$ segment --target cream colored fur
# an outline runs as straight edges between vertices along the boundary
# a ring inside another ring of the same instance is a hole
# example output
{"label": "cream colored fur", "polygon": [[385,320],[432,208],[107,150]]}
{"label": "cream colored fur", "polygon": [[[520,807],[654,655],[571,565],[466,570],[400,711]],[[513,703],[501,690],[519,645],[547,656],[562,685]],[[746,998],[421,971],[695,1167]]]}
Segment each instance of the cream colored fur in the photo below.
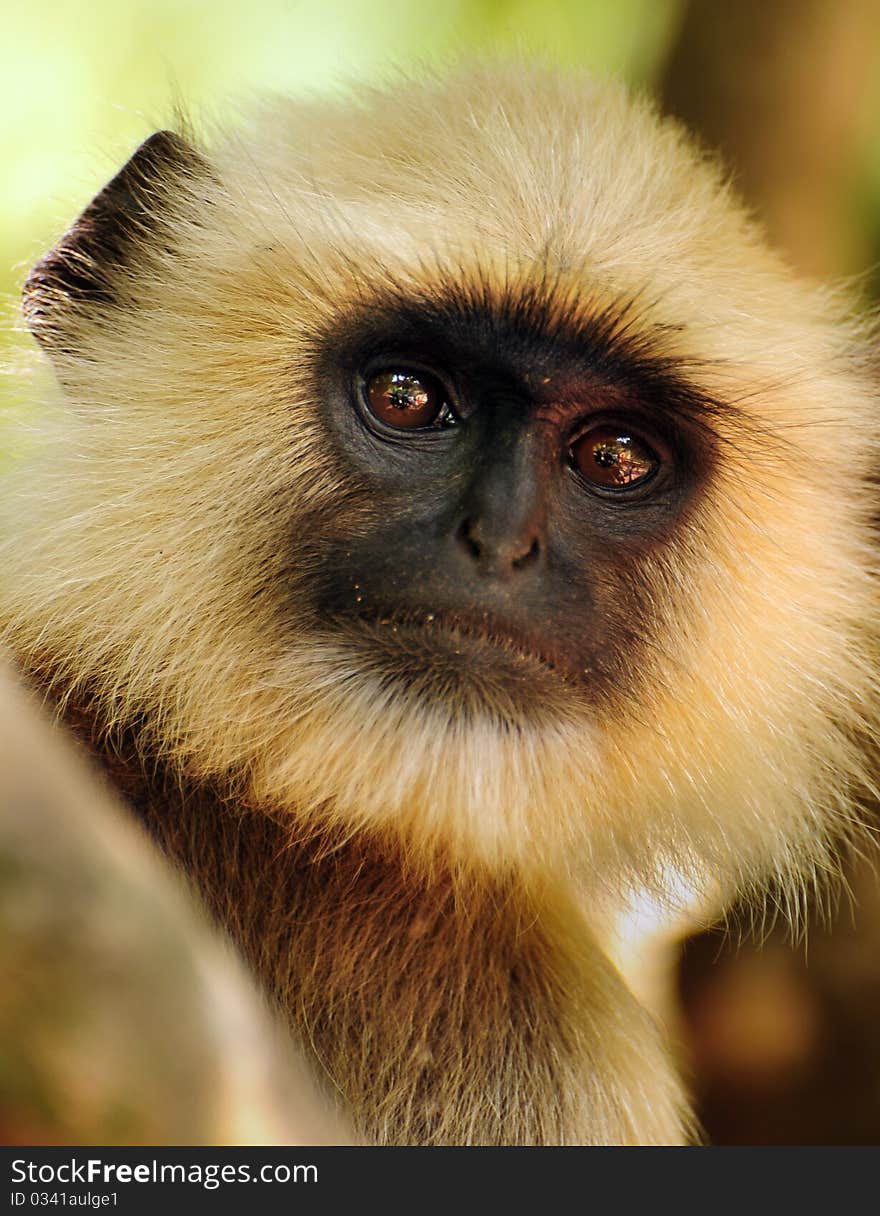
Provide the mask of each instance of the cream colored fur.
{"label": "cream colored fur", "polygon": [[[852,799],[867,783],[864,742],[877,736],[876,557],[868,476],[877,463],[878,393],[867,366],[870,334],[841,295],[799,282],[764,245],[719,173],[680,132],[618,86],[521,67],[477,68],[329,103],[274,100],[210,141],[211,180],[198,175],[171,195],[178,252],[156,251],[119,289],[149,303],[76,324],[76,355],[56,357],[64,394],[45,390],[46,444],[5,486],[0,603],[6,641],[24,666],[51,673],[54,701],[89,699],[99,730],[141,721],[141,746],[179,773],[215,783],[287,820],[292,837],[328,830],[397,839],[406,866],[426,876],[443,867],[468,885],[484,874],[535,890],[568,889],[594,922],[578,947],[577,917],[548,935],[566,958],[593,957],[575,970],[600,989],[591,1053],[577,1047],[574,1062],[597,1079],[599,1097],[560,1134],[579,1141],[674,1142],[686,1117],[660,1049],[635,1079],[625,1039],[651,1044],[653,1031],[614,997],[619,982],[591,942],[640,891],[677,911],[667,877],[673,865],[687,891],[732,896],[778,881],[793,914],[813,876],[834,866],[833,842],[857,835]],[[315,337],[354,304],[391,288],[431,293],[453,283],[494,296],[534,290],[585,318],[613,314],[719,406],[709,419],[723,454],[708,491],[654,564],[652,645],[632,699],[606,711],[547,681],[542,713],[510,730],[517,713],[492,686],[474,686],[478,710],[458,719],[403,688],[389,693],[362,648],[345,639],[278,636],[278,586],[307,586],[310,569],[288,570],[296,519],[331,515],[347,502],[346,473],[330,460],[310,363]],[[620,1047],[605,1046],[609,1000],[626,1024]]]}

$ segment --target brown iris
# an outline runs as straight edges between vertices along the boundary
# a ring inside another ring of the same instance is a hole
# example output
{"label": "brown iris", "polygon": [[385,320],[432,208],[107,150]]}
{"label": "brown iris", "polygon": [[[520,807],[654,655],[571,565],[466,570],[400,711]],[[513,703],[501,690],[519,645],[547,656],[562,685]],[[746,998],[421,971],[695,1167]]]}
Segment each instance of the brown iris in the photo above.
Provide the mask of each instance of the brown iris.
{"label": "brown iris", "polygon": [[449,414],[449,409],[443,388],[435,378],[426,373],[413,370],[387,370],[375,374],[366,382],[365,389],[366,402],[373,415],[388,426],[404,429],[429,427],[444,421]]}
{"label": "brown iris", "polygon": [[646,442],[621,428],[606,424],[594,428],[579,437],[571,447],[571,455],[574,466],[585,479],[596,486],[611,489],[632,489],[648,480],[659,468],[659,458]]}

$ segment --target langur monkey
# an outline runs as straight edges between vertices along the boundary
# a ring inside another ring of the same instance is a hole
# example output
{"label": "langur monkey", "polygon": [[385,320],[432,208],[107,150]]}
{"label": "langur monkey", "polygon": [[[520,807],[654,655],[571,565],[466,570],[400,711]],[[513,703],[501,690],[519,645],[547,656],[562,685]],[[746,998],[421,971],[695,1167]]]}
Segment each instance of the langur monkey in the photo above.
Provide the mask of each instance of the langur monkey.
{"label": "langur monkey", "polygon": [[55,373],[40,402],[46,437],[6,481],[0,599],[4,639],[28,679],[86,746],[162,848],[183,868],[279,1005],[359,1139],[373,1144],[682,1144],[696,1135],[668,1042],[620,969],[619,925],[648,904],[657,923],[768,897],[795,917],[807,889],[862,832],[856,811],[877,733],[876,555],[871,527],[878,418],[869,329],[841,295],[800,282],[765,245],[722,175],[678,127],[617,86],[529,67],[474,66],[337,101],[272,101],[202,148],[189,131],[152,135],[26,279],[23,315]]}

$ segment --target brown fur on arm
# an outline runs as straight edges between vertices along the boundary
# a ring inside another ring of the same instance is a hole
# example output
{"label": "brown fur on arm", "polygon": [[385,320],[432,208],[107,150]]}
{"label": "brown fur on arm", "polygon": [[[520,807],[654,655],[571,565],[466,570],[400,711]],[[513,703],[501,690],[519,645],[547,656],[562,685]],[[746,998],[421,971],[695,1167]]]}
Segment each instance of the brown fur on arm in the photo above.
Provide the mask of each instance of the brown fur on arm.
{"label": "brown fur on arm", "polygon": [[679,1143],[685,1106],[662,1049],[659,1034],[598,949],[576,912],[557,897],[520,890],[514,881],[471,878],[466,884],[436,872],[429,878],[409,872],[394,848],[362,837],[336,846],[321,838],[299,842],[288,826],[255,812],[243,812],[203,794],[171,808],[154,804],[150,809],[151,827],[201,888],[213,909],[269,984],[304,1044],[311,1049],[363,1135],[383,1143],[454,1144]]}
{"label": "brown fur on arm", "polygon": [[68,706],[69,719],[168,855],[180,865],[266,985],[345,1113],[368,1143],[440,1145],[679,1144],[693,1131],[683,1091],[671,1065],[661,1034],[599,949],[580,913],[557,888],[527,889],[521,879],[412,869],[393,842],[363,834],[350,840],[297,833],[287,818],[243,807],[209,787],[193,785],[184,792],[156,766],[149,776],[128,739],[117,737],[111,748],[91,742],[84,713]]}

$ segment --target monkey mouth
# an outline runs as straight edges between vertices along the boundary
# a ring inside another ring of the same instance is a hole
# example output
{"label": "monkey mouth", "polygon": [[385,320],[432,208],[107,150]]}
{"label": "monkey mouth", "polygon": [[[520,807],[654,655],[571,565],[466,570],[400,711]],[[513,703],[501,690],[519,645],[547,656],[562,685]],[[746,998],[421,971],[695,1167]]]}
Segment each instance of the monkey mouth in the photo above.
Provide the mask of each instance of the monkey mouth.
{"label": "monkey mouth", "polygon": [[497,676],[506,671],[512,678],[532,682],[542,673],[566,684],[585,686],[590,670],[584,662],[576,662],[559,646],[543,635],[517,626],[489,612],[470,612],[458,610],[422,610],[408,607],[394,610],[360,609],[354,617],[346,617],[346,626],[360,625],[365,632],[385,645],[390,641],[403,659],[416,665],[431,665],[440,656],[447,664],[450,658],[465,668],[476,662],[479,666],[479,674],[491,673]]}

